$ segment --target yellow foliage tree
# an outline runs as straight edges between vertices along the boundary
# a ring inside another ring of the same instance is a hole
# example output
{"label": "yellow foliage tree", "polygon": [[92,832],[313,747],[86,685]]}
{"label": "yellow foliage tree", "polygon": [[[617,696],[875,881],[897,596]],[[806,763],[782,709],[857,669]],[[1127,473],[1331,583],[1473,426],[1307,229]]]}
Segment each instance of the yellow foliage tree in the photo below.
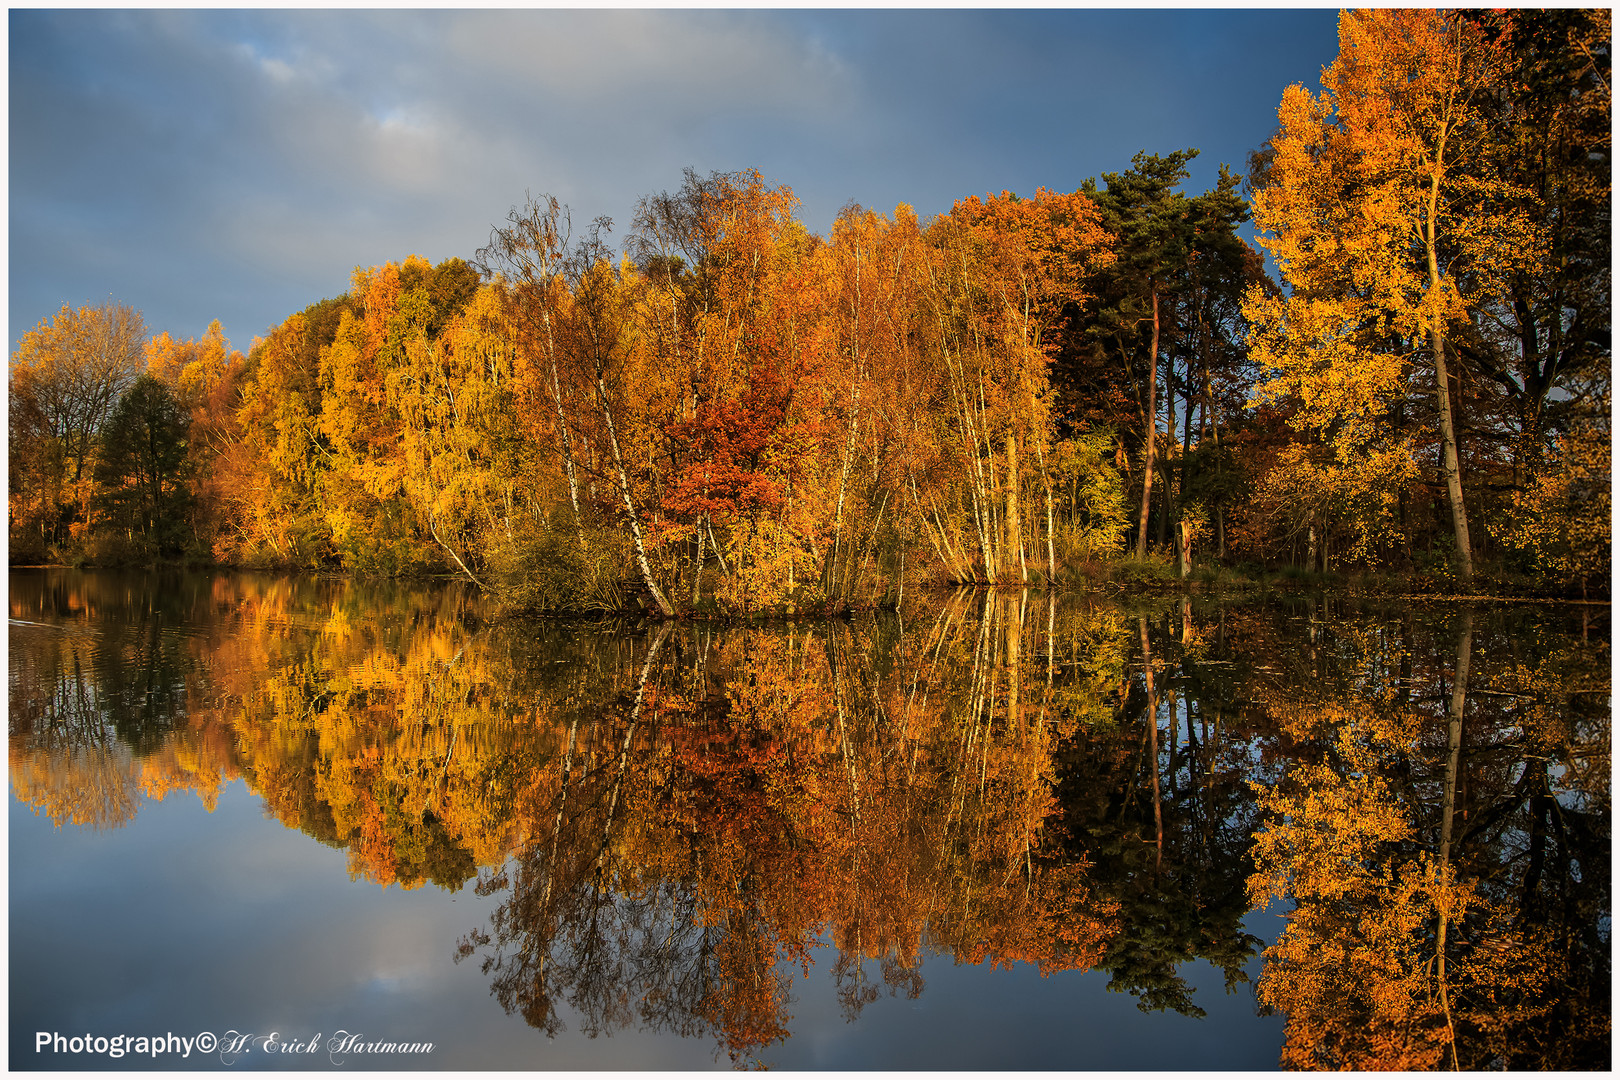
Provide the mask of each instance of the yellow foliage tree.
{"label": "yellow foliage tree", "polygon": [[138,375],[146,331],[141,314],[125,305],[110,302],[97,307],[63,308],[22,336],[11,359],[8,388],[8,496],[13,547],[44,554],[49,547],[85,535],[95,494],[94,480],[98,437],[121,397]]}
{"label": "yellow foliage tree", "polygon": [[1320,97],[1295,84],[1283,96],[1268,174],[1254,196],[1254,221],[1291,290],[1286,296],[1251,288],[1245,303],[1252,357],[1275,375],[1256,389],[1260,400],[1287,398],[1297,402],[1296,426],[1324,432],[1342,463],[1358,462],[1366,448],[1393,450],[1392,413],[1404,396],[1432,378],[1443,475],[1449,498],[1462,577],[1472,578],[1473,559],[1458,451],[1448,334],[1499,292],[1510,275],[1536,260],[1540,239],[1524,208],[1526,196],[1491,171],[1490,95],[1505,77],[1507,56],[1472,24],[1447,12],[1375,9],[1341,14],[1339,57],[1323,72]]}
{"label": "yellow foliage tree", "polygon": [[1604,407],[1602,418],[1577,421],[1569,433],[1556,439],[1552,455],[1527,491],[1514,493],[1512,519],[1500,526],[1504,538],[1531,556],[1542,573],[1565,580],[1580,580],[1583,594],[1589,581],[1608,578],[1611,562],[1612,510],[1611,436]]}

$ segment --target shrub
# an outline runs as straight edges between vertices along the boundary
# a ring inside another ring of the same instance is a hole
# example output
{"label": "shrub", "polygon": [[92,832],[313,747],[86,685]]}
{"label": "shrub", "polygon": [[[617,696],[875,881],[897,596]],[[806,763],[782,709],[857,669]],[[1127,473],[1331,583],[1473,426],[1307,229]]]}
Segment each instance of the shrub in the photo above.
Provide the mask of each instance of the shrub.
{"label": "shrub", "polygon": [[1175,583],[1180,579],[1177,570],[1168,555],[1150,552],[1144,556],[1126,555],[1116,563],[1115,576],[1119,582],[1129,585],[1158,585]]}
{"label": "shrub", "polygon": [[626,568],[633,565],[627,539],[609,530],[586,530],[583,544],[574,530],[538,524],[497,539],[487,552],[486,584],[497,603],[510,610],[541,614],[585,614],[623,611],[629,599],[625,584]]}

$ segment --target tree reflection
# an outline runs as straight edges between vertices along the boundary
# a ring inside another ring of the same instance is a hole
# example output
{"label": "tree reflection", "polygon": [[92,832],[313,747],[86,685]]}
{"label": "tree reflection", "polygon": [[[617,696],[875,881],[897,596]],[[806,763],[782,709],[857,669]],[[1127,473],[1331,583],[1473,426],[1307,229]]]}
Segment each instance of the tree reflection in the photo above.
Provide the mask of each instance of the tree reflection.
{"label": "tree reflection", "polygon": [[1112,707],[1076,732],[1059,753],[1059,798],[1066,841],[1094,862],[1097,886],[1120,905],[1122,929],[1110,942],[1099,966],[1111,974],[1110,990],[1132,993],[1143,1011],[1167,1009],[1202,1017],[1183,968],[1190,961],[1204,958],[1220,970],[1228,993],[1247,981],[1246,965],[1261,943],[1241,926],[1249,907],[1244,886],[1250,867],[1248,849],[1259,814],[1248,781],[1254,772],[1246,741],[1233,736],[1229,716],[1234,710],[1208,682],[1208,673],[1232,662],[1211,657],[1191,607],[1178,605],[1114,619],[1130,623],[1140,665],[1118,665]]}
{"label": "tree reflection", "polygon": [[733,1061],[747,1061],[788,1033],[791,977],[807,972],[819,939],[832,941],[839,1002],[851,1019],[883,992],[916,996],[924,953],[951,953],[960,963],[1033,963],[1048,971],[1093,965],[1114,929],[1115,905],[1094,895],[1085,860],[1050,844],[1045,825],[1051,813],[1051,747],[1061,722],[1047,698],[1048,665],[1026,663],[1027,597],[957,596],[924,630],[885,620],[729,633],[680,629],[650,639],[635,687],[576,720],[547,802],[526,814],[551,828],[479,884],[482,892],[510,891],[491,925],[464,938],[460,955],[482,954],[498,1000],[550,1034],[560,1029],[559,1008],[565,1002],[591,1034],[632,1023],[714,1038]]}
{"label": "tree reflection", "polygon": [[571,1023],[592,1036],[634,1025],[709,1040],[735,1063],[755,1063],[791,1030],[794,985],[820,960],[848,1020],[882,997],[923,994],[925,960],[1104,972],[1143,1009],[1203,1014],[1188,963],[1206,959],[1233,993],[1250,980],[1261,942],[1243,927],[1254,904],[1293,904],[1257,984],[1260,1005],[1287,1014],[1283,1064],[1305,1067],[1596,1068],[1608,1052],[1609,674],[1605,624],[1569,627],[1550,611],[1371,614],[1318,598],[1229,607],[1189,597],[1124,603],[1014,591],[963,591],[898,615],[767,625],[487,623],[469,592],[427,585],[241,576],[187,579],[68,575],[12,579],[10,773],[17,796],[58,822],[111,827],[131,819],[144,797],[193,790],[210,806],[227,780],[242,778],[279,820],[347,853],[351,875],[385,885],[475,887],[500,902],[489,924],[466,933],[457,957],[481,962],[497,1001],[549,1035]]}
{"label": "tree reflection", "polygon": [[12,784],[20,799],[59,823],[115,828],[135,816],[142,794],[158,799],[177,787],[197,791],[211,806],[229,768],[200,726],[188,719],[187,687],[199,664],[195,644],[174,629],[206,601],[194,579],[152,574],[50,579],[42,590],[13,589],[9,598],[10,630],[9,737]]}
{"label": "tree reflection", "polygon": [[[1453,653],[1414,647],[1404,680],[1371,695],[1325,700],[1302,687],[1300,704],[1279,710],[1296,736],[1321,748],[1319,757],[1294,765],[1277,788],[1261,795],[1270,820],[1256,841],[1255,902],[1287,897],[1295,903],[1259,986],[1261,1003],[1288,1014],[1283,1063],[1308,1068],[1594,1068],[1608,1062],[1608,791],[1589,765],[1608,756],[1606,647],[1588,648],[1580,661],[1536,631],[1478,636],[1475,615],[1463,613],[1453,626]],[[1558,821],[1558,841],[1549,843],[1548,820]],[[1362,662],[1379,643],[1363,640]],[[1479,686],[1481,667],[1495,673]]]}

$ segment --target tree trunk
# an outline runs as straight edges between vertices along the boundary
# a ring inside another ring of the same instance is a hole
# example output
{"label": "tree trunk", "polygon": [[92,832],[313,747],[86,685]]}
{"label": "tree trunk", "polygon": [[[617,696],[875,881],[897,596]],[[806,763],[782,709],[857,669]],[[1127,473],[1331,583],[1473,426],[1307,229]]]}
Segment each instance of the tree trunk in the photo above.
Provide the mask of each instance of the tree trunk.
{"label": "tree trunk", "polygon": [[[1431,180],[1424,236],[1429,273],[1430,333],[1435,365],[1437,401],[1442,448],[1442,461],[1454,523],[1456,547],[1463,581],[1471,584],[1474,571],[1468,524],[1460,475],[1460,465],[1453,419],[1442,317],[1438,304],[1441,282],[1438,267],[1437,221],[1440,182],[1443,166],[1438,153]],[[1442,134],[1442,153],[1445,139]]]}
{"label": "tree trunk", "polygon": [[858,379],[852,390],[849,426],[841,464],[839,485],[835,513],[833,540],[823,572],[823,589],[831,595],[841,578],[838,568],[840,556],[849,557],[843,552],[842,535],[842,517],[858,428],[860,396],[860,385]]}
{"label": "tree trunk", "polygon": [[1156,368],[1160,329],[1159,321],[1158,295],[1156,287],[1152,290],[1152,333],[1148,376],[1146,382],[1147,392],[1145,412],[1146,435],[1143,489],[1139,518],[1139,526],[1135,553],[1137,558],[1145,558],[1153,472],[1155,465],[1156,409]]}
{"label": "tree trunk", "polygon": [[704,517],[700,514],[695,530],[696,551],[691,590],[691,602],[694,607],[698,604],[700,597],[701,579],[704,561]]}
{"label": "tree trunk", "polygon": [[1469,529],[1460,474],[1460,464],[1449,389],[1448,365],[1445,360],[1445,338],[1436,326],[1431,332],[1435,361],[1438,406],[1442,444],[1443,466],[1454,525],[1455,542],[1460,564],[1460,573],[1465,584],[1472,581],[1474,571]]}
{"label": "tree trunk", "polygon": [[[1157,520],[1158,544],[1161,550],[1167,549],[1171,541],[1171,527],[1173,488],[1173,468],[1161,458],[1158,458],[1161,469],[1159,488],[1160,515]],[[1173,436],[1169,439],[1169,445],[1173,448],[1175,444]]]}
{"label": "tree trunk", "polygon": [[1045,500],[1046,543],[1047,553],[1047,588],[1055,586],[1055,575],[1054,504],[1051,477],[1046,468],[1041,440],[1036,441],[1037,459],[1043,481]]}
{"label": "tree trunk", "polygon": [[450,554],[458,566],[473,584],[481,589],[485,588],[483,584],[472,572],[454,549],[442,539],[436,527],[436,515],[430,510],[427,515],[431,535],[435,540],[446,552]]}
{"label": "tree trunk", "polygon": [[636,559],[645,585],[664,617],[673,617],[674,610],[659,588],[654,578],[646,555],[643,534],[631,493],[612,414],[601,373],[597,373],[596,386],[598,401],[607,429],[621,495],[626,509],[631,531]]}
{"label": "tree trunk", "polygon": [[1009,604],[1003,620],[1005,657],[1008,669],[1007,720],[1012,732],[1022,733],[1022,716],[1020,695],[1022,679],[1021,664],[1021,654],[1023,619],[1023,601],[1027,593],[1021,593],[1020,601],[1016,606]]}
{"label": "tree trunk", "polygon": [[[1204,315],[1205,307],[1201,298],[1202,288],[1194,290],[1193,302],[1198,310],[1194,335],[1194,346],[1187,362],[1186,379],[1182,387],[1184,411],[1183,455],[1181,463],[1179,488],[1180,502],[1184,505],[1187,499],[1190,454],[1193,445],[1194,429],[1193,419],[1195,402],[1199,400],[1197,373],[1194,366],[1195,360],[1205,367],[1207,381],[1207,353],[1206,349],[1207,331]],[[1197,433],[1198,438],[1202,440],[1205,415],[1201,413]]]}
{"label": "tree trunk", "polygon": [[[1162,515],[1159,524],[1159,544],[1162,549],[1172,544],[1175,529],[1176,509],[1180,505],[1175,482],[1175,466],[1173,461],[1166,461],[1160,479],[1161,487],[1160,496]],[[1177,420],[1176,413],[1177,381],[1175,377],[1175,363],[1173,352],[1165,364],[1167,429],[1166,446],[1171,452],[1175,452],[1177,441]]]}
{"label": "tree trunk", "polygon": [[546,330],[547,344],[554,404],[563,445],[565,469],[577,535],[582,549],[585,543],[582,517],[578,495],[578,484],[575,467],[571,433],[564,413],[549,310],[543,317]]}
{"label": "tree trunk", "polygon": [[1024,558],[1021,528],[1019,470],[1016,435],[1010,429],[1005,437],[1008,482],[1006,491],[1005,536],[1005,547],[1009,552],[1014,551],[1018,553],[1021,581],[1027,584],[1028,576]]}
{"label": "tree trunk", "polygon": [[1148,701],[1147,719],[1150,747],[1152,785],[1156,839],[1155,869],[1162,863],[1164,833],[1162,816],[1157,731],[1157,705],[1147,621],[1145,616],[1139,618],[1140,636]]}
{"label": "tree trunk", "polygon": [[[1460,762],[1461,741],[1471,654],[1472,630],[1472,612],[1465,612],[1462,617],[1462,631],[1458,649],[1450,706],[1448,710],[1448,753],[1442,810],[1442,819],[1439,858],[1442,875],[1449,871]],[[1449,1045],[1452,1069],[1458,1070],[1454,1027],[1450,1013],[1447,980],[1447,956],[1448,920],[1443,912],[1439,917],[1436,936],[1437,978],[1442,1006],[1451,1037]]]}

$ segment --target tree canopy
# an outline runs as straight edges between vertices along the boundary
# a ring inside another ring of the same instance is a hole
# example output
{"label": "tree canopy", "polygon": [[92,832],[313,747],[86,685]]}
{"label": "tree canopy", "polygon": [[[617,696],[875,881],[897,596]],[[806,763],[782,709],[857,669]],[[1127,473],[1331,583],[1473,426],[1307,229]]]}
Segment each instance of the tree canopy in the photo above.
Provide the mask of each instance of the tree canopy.
{"label": "tree canopy", "polygon": [[1285,90],[1275,135],[1252,157],[1247,186],[1224,164],[1207,192],[1183,190],[1197,149],[1138,153],[1128,169],[1084,180],[1074,190],[968,196],[932,220],[849,205],[822,237],[802,224],[793,190],[754,171],[684,175],[680,187],[641,199],[618,251],[609,218],[576,227],[568,206],[543,193],[515,206],[472,260],[408,258],[355,269],[348,291],[291,315],[239,358],[217,327],[195,342],[147,337],[137,314],[115,305],[64,312],[23,337],[11,365],[13,557],[111,561],[131,534],[122,480],[104,425],[143,365],[189,415],[185,554],[233,564],[460,575],[524,608],[803,613],[897,601],[909,587],[948,583],[1060,585],[1095,578],[1129,549],[1131,574],[1172,578],[1215,566],[1396,571],[1427,588],[1470,588],[1477,577],[1564,591],[1606,581],[1604,545],[1582,543],[1607,518],[1609,165],[1607,12],[1512,13],[1370,10],[1344,13],[1339,54],[1316,89]]}

